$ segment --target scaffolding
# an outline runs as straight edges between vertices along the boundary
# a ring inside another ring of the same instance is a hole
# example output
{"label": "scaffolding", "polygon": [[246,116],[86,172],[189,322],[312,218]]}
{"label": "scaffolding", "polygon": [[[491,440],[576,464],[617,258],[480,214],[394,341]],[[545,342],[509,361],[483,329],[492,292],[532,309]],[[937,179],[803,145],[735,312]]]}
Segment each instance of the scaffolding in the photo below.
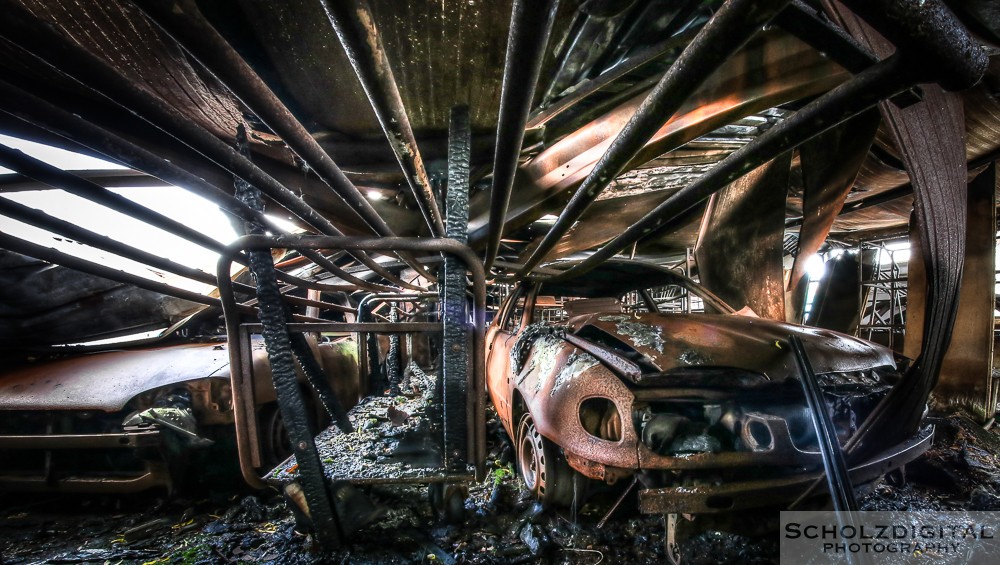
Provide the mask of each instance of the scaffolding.
{"label": "scaffolding", "polygon": [[857,336],[885,345],[895,350],[902,348],[905,329],[907,298],[907,272],[910,250],[907,239],[892,239],[861,242],[856,249],[860,257],[865,257],[867,253],[874,256],[873,264],[865,265],[865,261],[859,261],[859,268],[861,316],[857,331]]}

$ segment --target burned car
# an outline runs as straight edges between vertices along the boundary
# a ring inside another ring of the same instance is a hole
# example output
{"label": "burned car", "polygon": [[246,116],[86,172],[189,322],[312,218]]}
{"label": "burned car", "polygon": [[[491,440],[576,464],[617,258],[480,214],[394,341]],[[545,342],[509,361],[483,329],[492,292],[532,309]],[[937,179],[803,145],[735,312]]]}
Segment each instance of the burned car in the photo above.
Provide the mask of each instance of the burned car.
{"label": "burned car", "polygon": [[[906,361],[885,347],[831,331],[788,324],[739,314],[694,281],[667,269],[636,262],[613,261],[583,276],[566,281],[522,283],[511,291],[487,332],[487,387],[498,415],[514,443],[514,458],[526,487],[545,505],[569,505],[579,493],[581,477],[610,484],[633,476],[639,484],[639,507],[645,513],[710,513],[787,503],[802,494],[823,470],[820,450],[788,339],[799,336],[817,377],[841,444],[847,440],[898,379]],[[926,451],[933,433],[929,427],[902,444],[850,468],[854,482],[869,481],[898,468]]]}
{"label": "burned car", "polygon": [[[172,491],[185,479],[215,473],[217,480],[230,482],[239,475],[234,439],[233,397],[230,378],[228,344],[220,338],[183,342],[175,337],[171,343],[104,351],[26,363],[0,372],[0,455],[4,462],[0,475],[0,489],[88,492],[135,492],[159,486]],[[269,468],[292,453],[277,406],[267,355],[262,338],[251,340],[257,430],[262,466]],[[343,404],[349,407],[357,401],[357,350],[352,339],[319,340],[311,335],[308,343]],[[309,410],[317,425],[323,425],[325,414],[314,399]],[[199,461],[212,462],[193,470]]]}

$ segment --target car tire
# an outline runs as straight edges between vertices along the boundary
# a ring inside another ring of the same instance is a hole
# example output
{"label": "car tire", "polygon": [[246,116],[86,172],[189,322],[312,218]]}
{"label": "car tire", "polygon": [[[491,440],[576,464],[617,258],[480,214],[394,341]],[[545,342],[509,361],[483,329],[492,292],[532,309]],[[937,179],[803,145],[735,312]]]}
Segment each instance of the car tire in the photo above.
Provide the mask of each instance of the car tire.
{"label": "car tire", "polygon": [[545,508],[570,506],[573,502],[574,492],[575,472],[569,467],[561,453],[561,449],[552,442],[538,433],[530,414],[526,413],[519,420],[515,449],[515,455],[519,473],[526,487]]}
{"label": "car tire", "polygon": [[263,467],[270,469],[278,465],[291,456],[293,452],[286,428],[283,422],[277,402],[272,402],[261,407],[259,412],[258,427],[258,435],[260,439],[261,457]]}

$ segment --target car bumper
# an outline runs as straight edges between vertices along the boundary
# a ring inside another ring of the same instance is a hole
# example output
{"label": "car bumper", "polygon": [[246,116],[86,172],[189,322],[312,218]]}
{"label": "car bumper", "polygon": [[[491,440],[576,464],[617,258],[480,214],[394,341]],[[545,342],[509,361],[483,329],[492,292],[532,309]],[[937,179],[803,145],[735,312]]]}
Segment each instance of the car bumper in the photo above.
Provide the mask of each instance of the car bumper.
{"label": "car bumper", "polygon": [[[685,513],[696,514],[727,512],[777,505],[790,502],[802,495],[811,484],[823,477],[822,473],[815,472],[774,479],[732,482],[716,486],[677,487],[646,489],[639,490],[639,507],[641,512],[648,514]],[[931,445],[934,433],[932,427],[928,427],[914,438],[851,468],[849,474],[853,484],[865,483],[903,466],[923,454]]]}
{"label": "car bumper", "polygon": [[[15,491],[81,492],[98,493],[133,493],[160,486],[169,486],[169,477],[163,464],[150,461],[144,463],[144,469],[124,473],[111,470],[105,473],[78,474],[55,467],[52,456],[46,456],[44,467],[32,472],[26,470],[12,471],[8,470],[0,474],[0,490]],[[0,448],[10,456],[25,451],[56,453],[63,451],[71,453],[75,450],[129,450],[158,447],[162,442],[160,431],[156,429],[128,430],[116,433],[34,435],[0,435]]]}

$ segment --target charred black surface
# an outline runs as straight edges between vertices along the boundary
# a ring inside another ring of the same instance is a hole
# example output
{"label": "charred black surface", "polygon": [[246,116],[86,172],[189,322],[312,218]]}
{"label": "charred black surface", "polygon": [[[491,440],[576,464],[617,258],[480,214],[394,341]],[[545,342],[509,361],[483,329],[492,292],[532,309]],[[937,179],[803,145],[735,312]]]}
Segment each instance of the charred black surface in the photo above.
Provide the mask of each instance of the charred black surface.
{"label": "charred black surface", "polygon": [[[213,563],[249,560],[265,563],[470,563],[482,565],[517,563],[581,564],[611,563],[663,563],[664,534],[662,517],[638,517],[629,498],[601,528],[598,524],[619,493],[599,493],[566,514],[539,511],[524,495],[510,468],[510,451],[496,425],[490,444],[490,478],[472,488],[465,503],[469,516],[458,525],[443,524],[428,505],[424,488],[373,486],[368,492],[378,503],[393,508],[380,521],[357,533],[346,547],[323,559],[311,539],[299,532],[282,498],[272,493],[251,495],[221,488],[206,496],[189,494],[170,500],[156,497],[30,497],[0,493],[0,552],[11,565],[119,560],[131,563]],[[938,434],[930,452],[907,467],[906,482],[881,480],[858,491],[861,510],[1000,510],[996,454],[1000,449],[1000,436],[995,429],[985,430],[960,413],[933,415]],[[778,550],[776,509],[721,521],[696,519],[680,549],[685,563],[776,563]]]}

